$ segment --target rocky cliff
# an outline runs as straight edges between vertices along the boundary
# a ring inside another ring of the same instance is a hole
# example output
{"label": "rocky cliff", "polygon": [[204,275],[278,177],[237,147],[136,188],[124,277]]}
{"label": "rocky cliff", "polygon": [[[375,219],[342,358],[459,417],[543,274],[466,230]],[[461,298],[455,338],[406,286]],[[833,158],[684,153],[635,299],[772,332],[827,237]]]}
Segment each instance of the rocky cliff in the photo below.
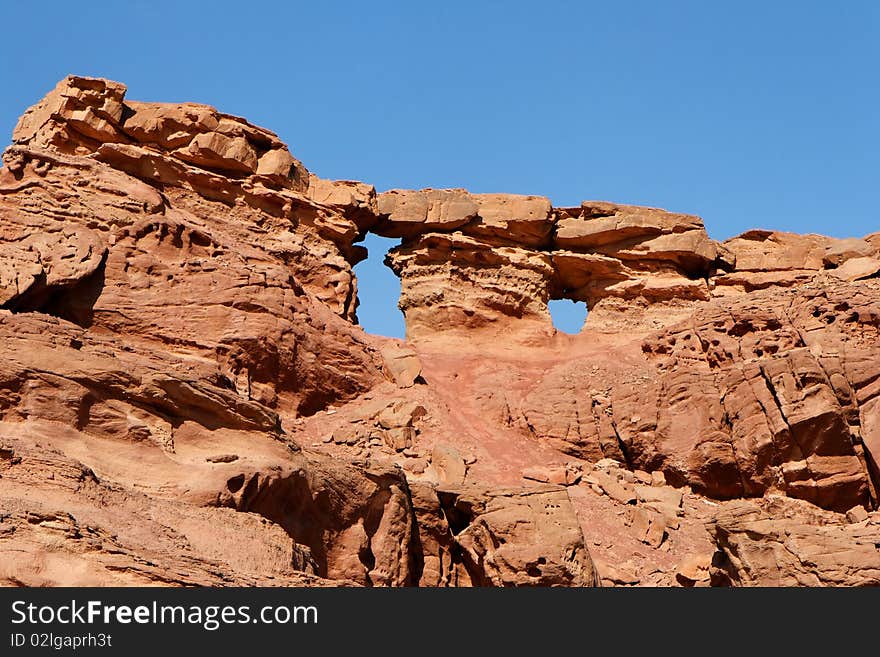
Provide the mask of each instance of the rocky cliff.
{"label": "rocky cliff", "polygon": [[[709,238],[699,217],[596,201],[561,209],[542,197],[427,189],[378,192],[365,183],[323,180],[306,170],[274,133],[205,105],[131,102],[122,83],[70,76],[23,115],[3,156],[0,184],[0,580],[5,584],[487,586],[880,584],[880,539],[880,233],[848,240],[754,230],[720,244]],[[406,341],[368,335],[357,325],[357,283],[351,267],[367,255],[360,242],[368,232],[401,239],[385,260],[401,280]],[[561,298],[587,302],[590,315],[578,336],[556,332],[546,304]]]}

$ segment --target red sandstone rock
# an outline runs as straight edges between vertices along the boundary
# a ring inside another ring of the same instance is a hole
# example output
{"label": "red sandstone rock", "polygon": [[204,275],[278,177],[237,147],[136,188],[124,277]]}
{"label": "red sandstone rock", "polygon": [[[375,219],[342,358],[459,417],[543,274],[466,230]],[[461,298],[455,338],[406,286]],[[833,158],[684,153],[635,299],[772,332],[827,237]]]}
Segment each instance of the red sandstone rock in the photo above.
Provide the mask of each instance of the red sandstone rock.
{"label": "red sandstone rock", "polygon": [[[0,170],[0,554],[0,581],[7,584],[484,586],[630,584],[699,586],[712,584],[876,584],[877,564],[870,551],[880,476],[880,237],[839,239],[755,230],[718,245],[708,237],[699,217],[589,200],[574,208],[554,208],[546,197],[430,189],[377,192],[367,183],[322,180],[306,170],[274,133],[205,105],[132,102],[120,83],[70,76],[21,118]],[[407,342],[368,336],[356,325],[357,284],[351,267],[367,254],[357,243],[369,231],[403,240],[386,258],[401,280]],[[557,297],[585,301],[591,311],[579,336],[554,330],[546,304]]]}
{"label": "red sandstone rock", "polygon": [[710,571],[715,584],[774,586],[880,586],[880,553],[876,548],[880,533],[880,522],[875,518],[861,524],[846,524],[833,514],[825,515],[787,504],[784,509],[764,508],[752,502],[741,501],[726,507],[709,525],[719,548]]}

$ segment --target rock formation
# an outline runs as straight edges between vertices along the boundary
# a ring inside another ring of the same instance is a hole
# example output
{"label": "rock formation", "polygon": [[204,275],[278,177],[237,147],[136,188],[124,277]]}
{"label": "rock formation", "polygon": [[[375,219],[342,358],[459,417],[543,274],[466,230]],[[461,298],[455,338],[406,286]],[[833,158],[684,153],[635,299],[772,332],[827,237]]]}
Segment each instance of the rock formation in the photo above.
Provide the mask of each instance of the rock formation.
{"label": "rock formation", "polygon": [[880,586],[880,516],[876,513],[847,514],[846,520],[836,514],[824,513],[814,507],[794,504],[783,499],[771,500],[758,503],[741,501],[731,504],[712,519],[710,527],[719,549],[711,568],[711,576],[719,585],[796,586]]}
{"label": "rock formation", "polygon": [[[699,217],[596,201],[561,209],[544,197],[445,190],[376,190],[366,183],[320,179],[305,168],[274,133],[205,105],[132,102],[119,82],[70,76],[20,118],[0,175],[0,583],[28,585],[123,584],[427,586],[744,585],[878,585],[876,511],[880,481],[880,233],[847,240],[755,230],[721,243],[711,240]],[[352,267],[367,255],[358,243],[368,232],[402,239],[385,260],[401,280],[407,341],[368,335],[357,325],[357,284]],[[586,302],[590,315],[578,336],[555,331],[546,304],[562,298]]]}

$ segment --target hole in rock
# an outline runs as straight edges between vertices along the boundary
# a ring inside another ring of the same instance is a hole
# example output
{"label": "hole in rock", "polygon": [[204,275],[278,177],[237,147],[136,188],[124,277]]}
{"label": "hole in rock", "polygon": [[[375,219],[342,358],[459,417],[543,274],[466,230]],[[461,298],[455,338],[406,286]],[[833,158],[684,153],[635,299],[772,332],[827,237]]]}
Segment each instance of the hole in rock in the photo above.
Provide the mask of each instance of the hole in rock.
{"label": "hole in rock", "polygon": [[548,308],[552,319],[553,325],[558,331],[570,334],[578,334],[582,330],[588,314],[587,304],[582,301],[575,301],[567,299],[560,299],[558,300],[551,300],[548,304]]}
{"label": "hole in rock", "polygon": [[401,291],[400,279],[384,263],[385,256],[390,249],[400,244],[400,239],[392,238],[385,238],[369,233],[361,244],[368,249],[368,257],[353,268],[357,279],[359,304],[356,311],[359,324],[369,333],[396,338],[405,338],[405,324],[403,315],[397,306]]}

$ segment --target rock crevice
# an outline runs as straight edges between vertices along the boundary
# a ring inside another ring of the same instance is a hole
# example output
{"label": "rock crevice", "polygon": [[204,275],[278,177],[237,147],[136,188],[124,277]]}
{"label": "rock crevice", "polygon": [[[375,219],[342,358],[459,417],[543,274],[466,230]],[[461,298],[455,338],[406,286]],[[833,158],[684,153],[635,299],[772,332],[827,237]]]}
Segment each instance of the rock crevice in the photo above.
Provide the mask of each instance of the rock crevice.
{"label": "rock crevice", "polygon": [[[471,193],[463,189],[377,190],[364,182],[325,180],[308,171],[273,132],[205,105],[132,102],[121,83],[71,75],[21,117],[0,169],[0,554],[27,554],[27,559],[0,559],[0,583],[217,585],[506,586],[622,584],[876,585],[876,509],[880,474],[880,233],[846,240],[755,229],[719,244],[696,216],[595,200],[558,208],[543,196]],[[367,255],[359,242],[369,233],[401,239],[385,261],[400,278],[406,341],[367,335],[357,323],[358,286],[352,267]],[[563,297],[588,304],[585,329],[571,337],[553,329],[547,304]]]}

